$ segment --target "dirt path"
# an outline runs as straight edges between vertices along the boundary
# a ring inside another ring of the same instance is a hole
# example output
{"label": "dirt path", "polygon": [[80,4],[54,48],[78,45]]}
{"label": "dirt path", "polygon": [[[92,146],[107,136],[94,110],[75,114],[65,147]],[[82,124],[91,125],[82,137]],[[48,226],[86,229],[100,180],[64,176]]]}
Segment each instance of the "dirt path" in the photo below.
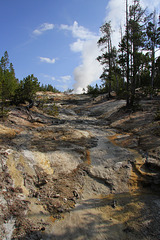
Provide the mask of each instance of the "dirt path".
{"label": "dirt path", "polygon": [[98,141],[97,146],[90,149],[90,164],[88,173],[85,177],[85,182],[81,198],[73,210],[68,213],[64,214],[63,219],[55,221],[51,228],[44,232],[43,239],[68,240],[101,240],[105,239],[109,240],[140,239],[158,239],[153,237],[149,237],[145,231],[151,223],[151,213],[148,212],[147,221],[143,215],[144,209],[150,207],[150,205],[153,200],[159,202],[159,196],[152,196],[147,193],[134,192],[134,193],[128,191],[128,178],[120,179],[122,178],[118,175],[123,172],[128,175],[131,170],[127,164],[127,170],[122,166],[130,160],[134,160],[137,156],[135,153],[115,145],[107,138],[114,135],[115,131],[111,129],[104,131],[89,126],[89,130],[97,137]]}
{"label": "dirt path", "polygon": [[[158,204],[160,203],[159,196],[147,194],[141,194],[137,193],[130,195],[129,193],[123,194],[113,195],[105,197],[93,198],[81,201],[74,210],[66,215],[63,220],[58,221],[54,224],[53,228],[48,236],[47,235],[48,239],[54,239],[58,240],[65,239],[75,239],[82,240],[87,239],[100,240],[105,239],[109,240],[150,239],[159,239],[160,234],[157,229],[159,223],[159,219],[155,209],[159,209]],[[113,206],[114,201],[116,201],[117,206]],[[146,211],[148,211],[146,215]]]}
{"label": "dirt path", "polygon": [[[87,103],[86,107],[67,107],[61,110],[60,119],[51,118],[39,113],[40,124],[36,122],[32,124],[27,120],[25,115],[18,111],[16,119],[14,119],[17,109],[11,117],[18,129],[14,131],[9,128],[2,129],[4,132],[4,140],[2,139],[4,146],[1,150],[2,161],[0,166],[2,170],[1,178],[3,183],[0,185],[2,189],[2,199],[0,198],[0,209],[3,217],[0,218],[2,224],[1,233],[4,235],[3,240],[27,240],[31,239],[40,240],[121,240],[156,240],[160,239],[160,198],[153,187],[160,185],[159,176],[159,171],[155,165],[155,161],[151,161],[146,164],[146,156],[144,157],[135,150],[127,148],[129,142],[132,147],[136,145],[139,140],[136,136],[132,137],[129,131],[123,132],[124,125],[120,132],[114,128],[114,123],[110,129],[108,118],[112,112],[117,111],[120,107],[124,105],[123,101],[117,102],[113,100],[101,103],[92,105]],[[10,144],[7,151],[6,142],[6,135]],[[24,125],[23,117],[28,125]],[[130,124],[134,125],[133,118]],[[120,119],[117,124],[121,125]],[[150,169],[147,167],[151,165]]]}
{"label": "dirt path", "polygon": [[[136,240],[140,239],[143,240],[156,240],[160,239],[160,231],[157,231],[160,221],[160,202],[158,194],[142,191],[138,187],[138,175],[133,170],[131,164],[132,162],[137,161],[138,167],[143,165],[143,158],[136,152],[119,146],[110,141],[116,134],[116,138],[122,138],[127,136],[118,135],[114,129],[106,129],[104,131],[99,127],[89,126],[85,129],[90,131],[92,135],[96,136],[97,140],[97,146],[89,149],[90,164],[86,176],[81,199],[76,205],[74,209],[70,212],[65,214],[63,219],[55,222],[50,229],[48,234],[44,233],[44,239],[63,240],[61,239],[72,240],[101,240],[105,239],[110,240],[125,240],[129,239]],[[130,183],[130,179],[132,178],[131,186]]]}

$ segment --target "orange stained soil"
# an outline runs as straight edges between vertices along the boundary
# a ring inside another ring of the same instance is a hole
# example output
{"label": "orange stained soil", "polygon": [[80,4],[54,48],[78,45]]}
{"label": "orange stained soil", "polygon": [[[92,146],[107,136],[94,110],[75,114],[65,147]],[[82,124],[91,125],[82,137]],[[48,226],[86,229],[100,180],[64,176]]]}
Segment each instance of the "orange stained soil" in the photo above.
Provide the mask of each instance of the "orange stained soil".
{"label": "orange stained soil", "polygon": [[89,165],[91,165],[91,161],[90,152],[89,150],[86,150],[86,159],[85,163]]}
{"label": "orange stained soil", "polygon": [[[126,133],[128,134],[125,133],[121,134],[119,133],[111,136],[108,136],[108,138],[112,144],[116,145],[117,146],[126,147],[127,145],[127,139],[125,138],[125,134],[127,138],[128,137],[132,134]],[[116,140],[117,140],[120,135],[121,137],[123,138],[118,141],[120,142],[116,142]],[[124,139],[123,137],[124,135]]]}
{"label": "orange stained soil", "polygon": [[[132,149],[127,149],[130,151],[134,154],[135,158],[135,160],[133,164],[132,165],[132,169],[130,174],[130,178],[128,183],[129,191],[132,192],[140,190],[142,186],[142,182],[144,182],[146,177],[149,176],[154,175],[151,173],[149,173],[144,170],[143,169],[144,163],[145,165],[145,160],[137,151]],[[125,136],[125,134],[116,134],[112,136],[109,136],[108,138],[112,144],[119,146],[124,147],[127,140],[124,140],[120,141],[117,143],[118,136]],[[128,133],[127,135],[129,135]]]}

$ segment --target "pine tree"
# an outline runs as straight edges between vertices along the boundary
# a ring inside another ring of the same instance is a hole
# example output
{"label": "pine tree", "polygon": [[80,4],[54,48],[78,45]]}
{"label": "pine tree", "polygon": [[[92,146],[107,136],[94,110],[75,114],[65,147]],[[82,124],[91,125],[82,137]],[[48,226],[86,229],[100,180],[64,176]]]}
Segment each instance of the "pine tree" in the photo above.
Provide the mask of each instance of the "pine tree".
{"label": "pine tree", "polygon": [[1,108],[1,112],[2,118],[4,115],[4,108],[6,104],[7,100],[8,102],[12,100],[16,89],[18,85],[18,81],[15,77],[15,73],[14,70],[13,65],[11,62],[9,65],[9,58],[7,50],[2,57],[0,61],[0,90]]}
{"label": "pine tree", "polygon": [[152,92],[154,87],[155,77],[155,69],[156,59],[155,57],[156,49],[159,48],[160,44],[160,21],[157,25],[156,14],[156,10],[154,10],[154,12],[150,15],[147,23],[146,32],[147,39],[146,40],[146,50],[150,53],[151,69],[151,82],[150,84],[152,89],[151,94],[151,99],[152,97]]}
{"label": "pine tree", "polygon": [[138,80],[139,82],[139,77],[140,67],[142,63],[142,49],[144,48],[145,34],[145,29],[144,25],[145,21],[145,10],[142,9],[140,5],[139,0],[134,0],[133,5],[130,6],[128,12],[128,0],[126,0],[126,29],[125,34],[122,39],[120,44],[119,45],[121,54],[120,54],[119,58],[121,66],[125,67],[125,71],[126,81],[127,82],[126,87],[127,99],[126,97],[127,107],[133,107],[135,100],[135,90]]}
{"label": "pine tree", "polygon": [[24,103],[25,101],[29,101],[29,102],[34,100],[36,92],[38,91],[40,87],[40,83],[39,83],[37,78],[32,74],[30,75],[27,76],[27,77],[20,81],[19,86],[16,91],[14,99],[15,104]]}
{"label": "pine tree", "polygon": [[97,60],[104,66],[102,75],[100,77],[105,83],[105,88],[108,89],[108,94],[110,98],[111,96],[111,87],[113,79],[113,75],[116,73],[114,71],[116,67],[115,58],[116,60],[116,48],[112,46],[112,41],[111,37],[112,31],[111,26],[111,22],[106,22],[106,23],[102,25],[100,29],[103,35],[98,41],[98,45],[99,47],[102,46],[101,51],[102,51],[102,55],[97,57]]}

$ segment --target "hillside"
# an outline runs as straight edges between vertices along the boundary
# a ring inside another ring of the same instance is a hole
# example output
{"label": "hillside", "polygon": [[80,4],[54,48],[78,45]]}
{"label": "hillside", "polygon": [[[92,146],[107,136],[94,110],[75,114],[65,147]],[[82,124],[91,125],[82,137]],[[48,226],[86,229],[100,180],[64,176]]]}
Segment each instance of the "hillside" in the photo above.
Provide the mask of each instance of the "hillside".
{"label": "hillside", "polygon": [[5,122],[0,121],[0,179],[0,234],[3,239],[51,239],[55,240],[66,239],[76,239],[80,240],[84,239],[101,240],[140,239],[155,240],[160,239],[160,231],[159,227],[160,219],[160,198],[159,194],[160,180],[160,121],[159,112],[160,108],[159,99],[141,101],[134,111],[126,111],[125,106],[125,100],[108,99],[104,95],[93,99],[90,95],[74,95],[46,93],[38,92],[35,106],[28,111],[25,105],[17,107],[12,107]]}

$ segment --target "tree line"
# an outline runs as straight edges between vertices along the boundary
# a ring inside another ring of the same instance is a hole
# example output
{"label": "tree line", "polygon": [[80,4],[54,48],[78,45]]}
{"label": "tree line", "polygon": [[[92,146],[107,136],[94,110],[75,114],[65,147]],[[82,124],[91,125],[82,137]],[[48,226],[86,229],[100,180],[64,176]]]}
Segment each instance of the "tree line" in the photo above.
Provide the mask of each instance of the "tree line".
{"label": "tree line", "polygon": [[46,91],[59,92],[56,88],[49,84],[47,85],[40,85],[40,83],[36,77],[33,74],[29,75],[22,80],[18,80],[15,75],[15,71],[13,67],[13,64],[9,62],[9,58],[8,53],[9,52],[5,51],[4,56],[1,57],[0,62],[0,115],[2,118],[5,114],[6,109],[5,111],[7,105],[14,104],[18,105],[18,104],[27,102],[28,101],[34,100],[36,92],[39,91]]}
{"label": "tree line", "polygon": [[152,98],[154,93],[154,91],[160,89],[160,56],[156,58],[156,52],[160,47],[160,16],[158,20],[155,9],[152,13],[147,14],[147,10],[142,9],[141,5],[139,0],[134,0],[132,5],[128,6],[128,0],[126,0],[126,18],[125,31],[123,35],[121,27],[121,39],[119,43],[118,49],[113,45],[112,38],[112,34],[113,30],[110,21],[103,24],[100,29],[102,36],[98,41],[98,45],[101,49],[102,54],[96,58],[103,66],[103,72],[100,78],[103,84],[99,87],[97,85],[93,87],[89,85],[87,88],[87,92],[97,94],[105,92],[108,92],[109,98],[111,95],[111,91],[116,91],[117,95],[125,98],[127,107],[133,107],[136,100],[136,96],[135,94],[136,88],[142,88],[145,92],[149,93]]}

